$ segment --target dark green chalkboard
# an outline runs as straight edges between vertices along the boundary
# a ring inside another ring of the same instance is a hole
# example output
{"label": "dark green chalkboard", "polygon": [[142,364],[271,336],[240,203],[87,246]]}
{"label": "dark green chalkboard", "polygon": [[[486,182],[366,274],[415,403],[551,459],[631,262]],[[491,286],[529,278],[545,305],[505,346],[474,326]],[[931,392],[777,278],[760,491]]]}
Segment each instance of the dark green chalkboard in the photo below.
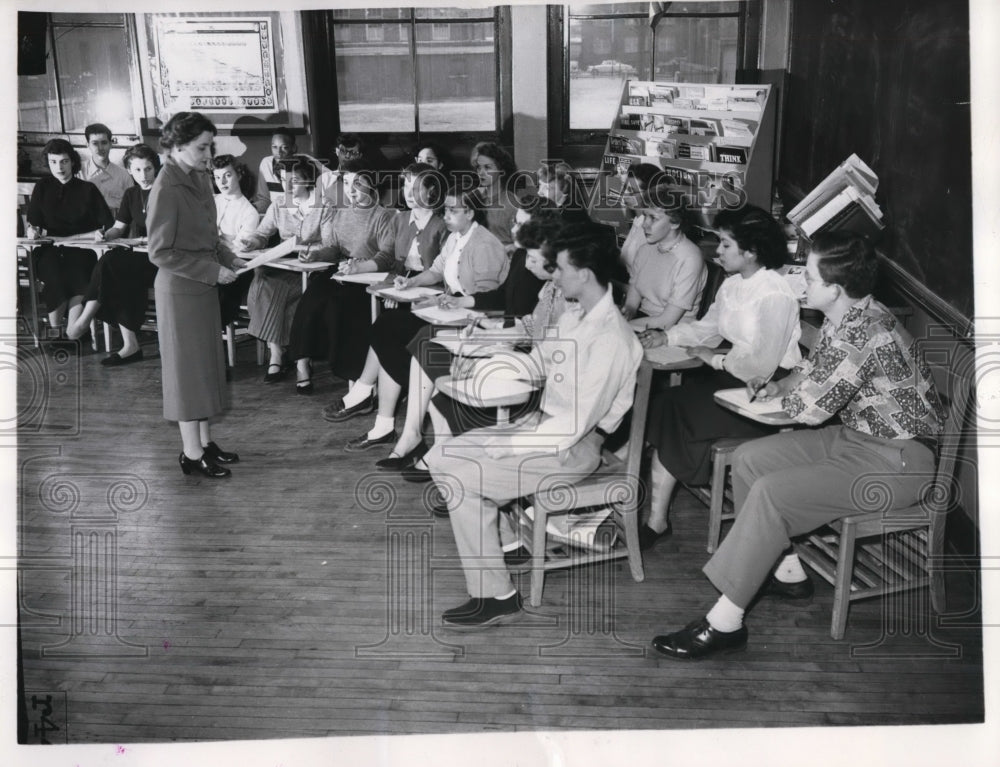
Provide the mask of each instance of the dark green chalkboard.
{"label": "dark green chalkboard", "polygon": [[886,256],[965,317],[973,317],[973,275],[971,189],[971,130],[969,96],[969,17],[967,4],[959,0],[796,0],[792,8],[791,53],[780,176],[787,187],[804,194],[852,153],[857,153],[881,178],[877,198],[888,224],[877,245]]}

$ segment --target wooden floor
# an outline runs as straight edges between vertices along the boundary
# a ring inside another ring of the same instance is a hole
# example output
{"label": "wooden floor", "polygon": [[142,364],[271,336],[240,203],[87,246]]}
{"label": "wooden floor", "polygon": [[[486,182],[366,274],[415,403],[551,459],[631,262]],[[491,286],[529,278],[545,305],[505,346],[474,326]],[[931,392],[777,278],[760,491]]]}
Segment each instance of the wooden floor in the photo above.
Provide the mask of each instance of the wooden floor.
{"label": "wooden floor", "polygon": [[683,491],[674,506],[675,535],[645,556],[646,580],[635,584],[623,562],[548,575],[543,605],[518,623],[471,635],[450,634],[437,626],[439,613],[466,598],[450,525],[426,510],[427,487],[373,472],[373,461],[386,453],[344,454],[344,441],[371,426],[369,417],[338,425],[326,424],[319,410],[345,387],[321,372],[314,397],[296,396],[291,382],[265,387],[250,344],[242,344],[231,388],[235,406],[213,432],[219,444],[242,455],[230,481],[213,481],[182,476],[177,464],[179,433],[161,418],[160,367],[154,338],[145,338],[146,362],[118,369],[101,368],[98,354],[59,356],[22,346],[18,355],[20,619],[30,742],[38,742],[37,726],[44,703],[51,727],[41,732],[54,742],[99,743],[223,739],[258,739],[382,733],[450,733],[552,729],[652,729],[980,722],[983,716],[983,668],[975,580],[967,571],[949,575],[949,615],[931,619],[925,595],[853,606],[844,642],[829,639],[832,589],[821,583],[811,604],[800,606],[764,601],[749,614],[750,644],[746,653],[693,664],[673,663],[650,650],[650,637],[700,616],[717,595],[700,570],[705,560],[706,512]]}

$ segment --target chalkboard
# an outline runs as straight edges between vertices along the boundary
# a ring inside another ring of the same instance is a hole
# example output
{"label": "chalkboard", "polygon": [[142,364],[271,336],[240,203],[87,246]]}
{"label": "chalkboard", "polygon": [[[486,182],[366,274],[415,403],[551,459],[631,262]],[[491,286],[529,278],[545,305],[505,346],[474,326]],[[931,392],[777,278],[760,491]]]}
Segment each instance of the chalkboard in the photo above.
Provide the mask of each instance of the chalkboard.
{"label": "chalkboard", "polygon": [[780,176],[787,187],[804,195],[851,153],[857,153],[880,177],[876,199],[884,211],[887,227],[876,244],[885,255],[967,319],[973,316],[973,293],[969,23],[968,3],[949,0],[799,0],[793,4],[790,66]]}

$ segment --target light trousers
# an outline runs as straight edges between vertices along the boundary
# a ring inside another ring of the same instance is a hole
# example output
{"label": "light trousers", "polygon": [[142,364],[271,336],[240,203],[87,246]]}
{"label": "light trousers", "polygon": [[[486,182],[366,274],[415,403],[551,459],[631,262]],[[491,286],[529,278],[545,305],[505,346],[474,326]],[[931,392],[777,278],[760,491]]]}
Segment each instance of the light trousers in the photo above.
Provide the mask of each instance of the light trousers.
{"label": "light trousers", "polygon": [[514,532],[505,516],[499,521],[498,506],[517,498],[531,494],[553,482],[581,481],[599,466],[602,438],[593,432],[566,450],[543,453],[520,452],[511,457],[489,458],[484,446],[501,431],[496,426],[471,431],[435,444],[424,459],[445,497],[450,511],[450,518],[470,597],[500,597],[510,593],[513,586],[503,558],[503,545],[514,540]]}
{"label": "light trousers", "polygon": [[745,609],[766,579],[780,554],[789,546],[790,538],[810,532],[828,522],[851,514],[903,508],[914,505],[934,477],[935,457],[929,448],[914,440],[885,440],[840,426],[785,432],[742,444],[734,453],[732,467],[734,503],[738,513],[732,529],[703,570],[712,583],[735,604]]}

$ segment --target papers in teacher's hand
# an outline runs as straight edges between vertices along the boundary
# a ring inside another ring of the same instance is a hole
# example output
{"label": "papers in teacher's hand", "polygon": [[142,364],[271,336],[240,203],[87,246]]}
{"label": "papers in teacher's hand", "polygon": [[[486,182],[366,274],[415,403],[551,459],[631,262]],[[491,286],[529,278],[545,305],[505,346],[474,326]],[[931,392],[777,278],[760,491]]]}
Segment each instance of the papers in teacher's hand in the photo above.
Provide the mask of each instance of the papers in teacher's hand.
{"label": "papers in teacher's hand", "polygon": [[423,298],[439,295],[444,291],[436,288],[426,287],[412,287],[400,289],[393,287],[388,287],[376,292],[381,297],[404,302],[413,302]]}
{"label": "papers in teacher's hand", "polygon": [[369,272],[349,274],[338,273],[332,274],[332,279],[344,283],[353,283],[369,285],[377,284],[385,281],[388,277],[388,272]]}
{"label": "papers in teacher's hand", "polygon": [[[437,325],[463,324],[468,322],[472,319],[482,317],[484,313],[462,308],[447,309],[437,306],[430,306],[413,309],[413,314],[432,324]],[[382,291],[380,295],[385,295],[388,291]]]}
{"label": "papers in teacher's hand", "polygon": [[281,258],[290,254],[296,250],[297,246],[295,238],[289,238],[278,245],[272,248],[262,252],[255,256],[243,267],[237,270],[236,273],[240,274]]}
{"label": "papers in teacher's hand", "polygon": [[649,361],[655,364],[664,365],[674,364],[688,361],[694,359],[685,351],[683,347],[663,345],[645,350],[645,358]]}

